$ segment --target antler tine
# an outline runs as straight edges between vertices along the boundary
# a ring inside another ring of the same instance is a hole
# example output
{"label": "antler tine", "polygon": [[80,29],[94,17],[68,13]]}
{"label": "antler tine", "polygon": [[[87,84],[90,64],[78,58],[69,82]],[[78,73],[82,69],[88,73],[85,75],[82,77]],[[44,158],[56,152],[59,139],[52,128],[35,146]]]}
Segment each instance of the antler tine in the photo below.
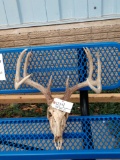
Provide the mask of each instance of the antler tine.
{"label": "antler tine", "polygon": [[89,62],[89,67],[90,65],[89,70],[89,78],[92,79],[93,69],[93,62],[91,54],[89,49],[88,48],[84,48],[83,46],[83,48],[88,58]]}
{"label": "antler tine", "polygon": [[66,90],[69,86],[69,76],[67,76],[66,85]]}
{"label": "antler tine", "polygon": [[52,84],[52,76],[51,74],[50,78],[47,88],[49,91]]}
{"label": "antler tine", "polygon": [[46,100],[47,100],[47,104],[50,105],[52,102],[53,98],[51,94],[50,88],[52,84],[52,76],[51,74],[50,79],[47,86],[45,97],[47,97]]}
{"label": "antler tine", "polygon": [[101,66],[100,57],[98,53],[97,52],[98,65],[98,72],[97,79],[99,91],[99,94],[102,90],[101,78],[101,74],[102,70],[101,72]]}
{"label": "antler tine", "polygon": [[16,69],[15,82],[15,89],[18,89],[20,85],[26,81],[30,76],[30,75],[27,76],[22,79],[20,77],[20,67],[21,61],[23,57],[27,50],[28,49],[24,49],[21,53],[17,61]]}
{"label": "antler tine", "polygon": [[[81,88],[88,86],[94,91],[97,93],[100,93],[102,89],[101,82],[101,65],[100,58],[97,52],[97,56],[98,72],[97,79],[95,80],[92,79],[93,69],[93,62],[91,54],[89,49],[87,48],[83,48],[86,54],[89,61],[89,75],[86,81],[85,81],[74,86],[70,88],[66,87],[66,90],[63,98],[64,100],[68,100],[72,94],[72,93]],[[67,83],[68,79],[67,81],[66,79],[66,85]],[[96,86],[98,87],[95,87]]]}
{"label": "antler tine", "polygon": [[98,53],[96,54],[97,58],[98,70],[98,71],[96,83],[97,88],[92,85],[91,83],[92,79],[92,77],[88,77],[87,81],[89,86],[94,92],[99,93],[100,93],[102,89],[101,80],[101,64],[99,54]]}
{"label": "antler tine", "polygon": [[16,68],[16,78],[15,76],[16,79],[14,80],[19,81],[20,79],[20,65],[23,57],[27,50],[28,49],[24,49],[21,53],[19,57],[18,58]]}
{"label": "antler tine", "polygon": [[[29,59],[32,54],[33,53],[29,52],[28,53],[25,60],[24,67],[23,77],[26,77],[27,75],[27,71],[28,63]],[[30,75],[31,77],[31,74]]]}
{"label": "antler tine", "polygon": [[64,100],[68,100],[70,97],[72,93],[71,92],[69,86],[69,76],[67,76],[66,85],[66,90],[64,95],[62,99]]}

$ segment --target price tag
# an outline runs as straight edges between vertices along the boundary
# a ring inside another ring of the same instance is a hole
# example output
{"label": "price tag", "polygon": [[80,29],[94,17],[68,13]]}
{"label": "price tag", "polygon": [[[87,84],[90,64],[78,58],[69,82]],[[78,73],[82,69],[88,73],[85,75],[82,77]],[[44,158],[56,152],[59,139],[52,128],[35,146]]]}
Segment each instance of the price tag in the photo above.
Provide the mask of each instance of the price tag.
{"label": "price tag", "polygon": [[0,54],[0,80],[6,80],[5,75],[4,67],[2,54]]}
{"label": "price tag", "polygon": [[52,107],[62,111],[70,113],[73,106],[73,103],[62,100],[58,98],[54,98],[54,100],[52,104]]}

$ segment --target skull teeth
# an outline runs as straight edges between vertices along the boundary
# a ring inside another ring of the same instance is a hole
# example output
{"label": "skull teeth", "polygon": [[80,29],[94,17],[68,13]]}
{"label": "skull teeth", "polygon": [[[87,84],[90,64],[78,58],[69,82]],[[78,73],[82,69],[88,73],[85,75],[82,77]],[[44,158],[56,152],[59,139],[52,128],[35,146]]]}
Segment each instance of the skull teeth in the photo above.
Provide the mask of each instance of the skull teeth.
{"label": "skull teeth", "polygon": [[54,144],[57,150],[61,150],[62,144],[62,139],[57,139],[57,141],[54,141]]}

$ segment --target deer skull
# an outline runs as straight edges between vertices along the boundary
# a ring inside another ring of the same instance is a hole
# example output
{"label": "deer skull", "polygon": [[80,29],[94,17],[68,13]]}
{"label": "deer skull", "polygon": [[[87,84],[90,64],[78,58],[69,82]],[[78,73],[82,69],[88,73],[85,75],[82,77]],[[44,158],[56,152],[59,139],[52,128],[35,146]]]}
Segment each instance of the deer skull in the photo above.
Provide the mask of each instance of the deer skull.
{"label": "deer skull", "polygon": [[[30,79],[30,75],[27,74],[27,69],[29,57],[31,56],[31,52],[28,53],[26,57],[24,66],[23,77],[20,77],[20,67],[21,61],[26,51],[25,49],[24,51],[22,51],[18,59],[16,68],[15,83],[15,89],[18,89],[20,85],[24,83],[29,85],[39,90],[43,93],[46,98],[48,106],[47,112],[47,116],[49,120],[51,130],[54,135],[54,142],[56,149],[61,149],[63,140],[63,132],[65,128],[67,119],[69,114],[69,113],[64,112],[59,110],[52,107],[53,98],[51,94],[50,87],[52,83],[52,75],[50,78],[48,85],[48,87],[46,88],[40,84],[37,83]],[[67,78],[66,83],[66,90],[64,95],[62,99],[67,101],[69,100],[72,93],[81,88],[88,86],[94,91],[97,93],[100,93],[102,89],[101,82],[101,65],[99,56],[97,53],[98,67],[98,75],[96,80],[94,80],[92,79],[93,69],[93,62],[91,54],[88,48],[83,48],[88,58],[89,62],[89,75],[86,81],[83,82],[76,85],[70,88],[69,87],[69,77]]]}
{"label": "deer skull", "polygon": [[56,149],[60,150],[62,146],[63,140],[63,132],[65,128],[67,119],[68,119],[68,115],[70,114],[67,113],[54,108],[51,107],[53,106],[49,106],[47,110],[47,118],[49,119],[50,127],[51,130],[54,136],[54,142]]}

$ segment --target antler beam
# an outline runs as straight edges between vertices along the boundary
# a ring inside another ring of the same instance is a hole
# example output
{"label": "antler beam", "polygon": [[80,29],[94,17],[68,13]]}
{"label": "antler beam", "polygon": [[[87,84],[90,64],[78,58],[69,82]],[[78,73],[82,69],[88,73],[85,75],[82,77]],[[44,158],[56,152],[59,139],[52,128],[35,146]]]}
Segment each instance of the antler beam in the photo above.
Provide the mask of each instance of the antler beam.
{"label": "antler beam", "polygon": [[15,84],[15,89],[17,89],[21,86],[20,85],[24,83],[29,85],[39,90],[43,93],[46,98],[48,106],[50,103],[51,105],[51,103],[53,99],[51,95],[50,87],[52,83],[52,75],[50,78],[47,88],[45,88],[41,85],[36,82],[35,82],[30,79],[31,73],[29,76],[27,73],[27,69],[29,58],[32,54],[31,52],[28,53],[25,60],[24,69],[23,76],[21,79],[20,74],[20,65],[23,57],[27,50],[26,48],[25,50],[23,50],[19,56],[18,60],[17,61],[16,69]]}

